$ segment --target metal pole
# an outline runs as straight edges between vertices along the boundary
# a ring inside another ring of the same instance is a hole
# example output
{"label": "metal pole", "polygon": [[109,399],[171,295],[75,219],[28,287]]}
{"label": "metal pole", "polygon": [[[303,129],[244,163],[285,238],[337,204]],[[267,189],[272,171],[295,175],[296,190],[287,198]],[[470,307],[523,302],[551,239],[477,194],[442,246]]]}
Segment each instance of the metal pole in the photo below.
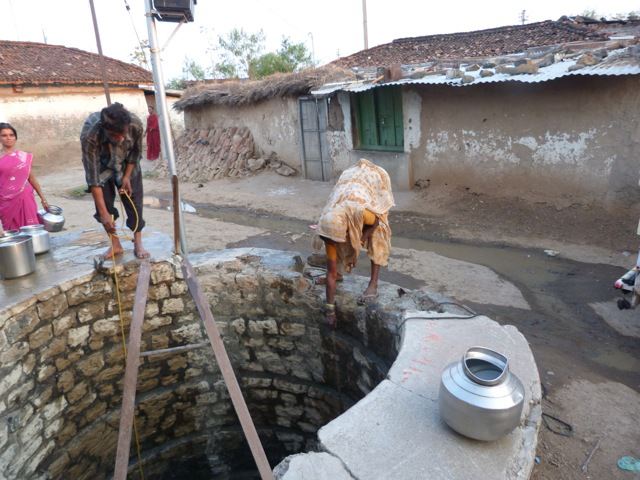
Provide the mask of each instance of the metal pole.
{"label": "metal pole", "polygon": [[[180,234],[180,242],[181,253],[186,256],[187,250],[186,237],[184,227],[184,221],[179,192],[177,190],[177,176],[174,151],[165,92],[164,80],[161,66],[155,21],[152,14],[152,4],[151,0],[145,0],[145,4],[150,50],[150,56],[154,81],[154,87],[156,99],[156,108],[160,122],[160,129],[162,144],[162,149],[166,156],[170,173],[172,177],[172,186],[174,202],[173,208],[178,214],[174,216],[174,232],[179,230]],[[176,221],[179,225],[175,225]]]}
{"label": "metal pole", "polygon": [[362,0],[363,22],[364,44],[364,50],[368,49],[368,36],[367,21],[366,0]]}
{"label": "metal pole", "polygon": [[316,63],[315,58],[315,50],[313,33],[312,32],[308,32],[309,37],[310,36],[311,41],[311,45],[312,63],[315,68]]}
{"label": "metal pole", "polygon": [[96,16],[94,4],[93,0],[89,0],[91,11],[98,52],[100,57],[100,64],[102,73],[103,83],[106,98],[107,102],[107,105],[111,105],[111,100],[110,96],[109,87],[106,74],[106,68],[103,54],[102,50],[98,26]]}

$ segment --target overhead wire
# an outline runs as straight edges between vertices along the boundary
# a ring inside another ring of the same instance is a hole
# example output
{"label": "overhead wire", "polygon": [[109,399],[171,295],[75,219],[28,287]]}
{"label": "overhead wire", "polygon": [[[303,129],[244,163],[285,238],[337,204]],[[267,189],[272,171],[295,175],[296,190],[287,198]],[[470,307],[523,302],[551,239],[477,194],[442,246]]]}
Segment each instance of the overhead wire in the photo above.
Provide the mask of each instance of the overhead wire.
{"label": "overhead wire", "polygon": [[125,7],[128,13],[131,24],[138,42],[138,45],[143,56],[144,63],[147,69],[151,70],[150,64],[147,60],[147,56],[144,48],[148,48],[148,45],[146,45],[142,42],[135,26],[131,12],[131,9],[129,5],[127,0],[123,0],[125,5]]}

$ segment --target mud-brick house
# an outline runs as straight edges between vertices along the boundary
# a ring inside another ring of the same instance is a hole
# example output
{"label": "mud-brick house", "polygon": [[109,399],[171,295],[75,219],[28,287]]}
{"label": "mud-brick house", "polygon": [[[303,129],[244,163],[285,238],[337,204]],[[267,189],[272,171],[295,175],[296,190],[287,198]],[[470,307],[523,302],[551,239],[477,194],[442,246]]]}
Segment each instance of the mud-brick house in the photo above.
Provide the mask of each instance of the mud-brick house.
{"label": "mud-brick house", "polygon": [[231,92],[223,89],[191,91],[176,106],[184,110],[186,128],[200,128],[219,123],[249,126],[253,131],[266,133],[262,151],[274,150],[281,160],[298,169],[310,179],[331,180],[360,157],[366,157],[387,168],[397,188],[408,189],[420,185],[445,183],[478,191],[514,195],[526,191],[528,196],[607,204],[638,199],[640,132],[637,113],[640,107],[640,48],[637,44],[640,22],[579,22],[564,17],[559,20],[470,32],[400,39],[339,59],[331,65],[349,70],[357,78],[325,83],[308,91],[273,92],[270,98],[253,101],[249,90],[243,94],[243,109],[230,109],[222,104]]}
{"label": "mud-brick house", "polygon": [[[89,113],[100,110],[106,105],[100,59],[97,54],[62,46],[28,42],[0,41],[0,121],[8,121],[17,128],[19,135],[19,146],[34,153],[36,160],[36,170],[45,165],[59,164],[78,160],[80,156],[79,135],[83,121]],[[155,103],[152,74],[145,69],[107,57],[105,61],[107,79],[109,84],[111,100],[120,102],[145,121],[148,106]],[[178,99],[168,96],[170,104]]]}

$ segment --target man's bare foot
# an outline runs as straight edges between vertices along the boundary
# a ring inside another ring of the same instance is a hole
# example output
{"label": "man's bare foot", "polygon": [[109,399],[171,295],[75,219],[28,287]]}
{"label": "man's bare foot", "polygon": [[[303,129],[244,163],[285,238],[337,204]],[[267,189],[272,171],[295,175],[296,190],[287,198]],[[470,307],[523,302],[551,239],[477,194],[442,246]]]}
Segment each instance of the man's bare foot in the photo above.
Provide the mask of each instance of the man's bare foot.
{"label": "man's bare foot", "polygon": [[111,246],[102,256],[102,258],[106,260],[112,260],[115,256],[119,256],[123,253],[123,249],[122,246],[118,246],[114,245],[113,248]]}
{"label": "man's bare foot", "polygon": [[[318,285],[326,285],[326,276],[322,276],[315,278],[315,284]],[[341,274],[338,274],[337,279],[336,277],[336,282],[342,282],[344,278],[343,277]]]}
{"label": "man's bare foot", "polygon": [[133,241],[134,245],[134,253],[136,258],[141,259],[145,259],[150,257],[150,253],[144,249],[142,241],[142,236],[141,232],[135,232]]}
{"label": "man's bare foot", "polygon": [[145,259],[150,257],[150,253],[141,246],[143,245],[138,245],[140,246],[134,246],[134,253],[137,259]]}

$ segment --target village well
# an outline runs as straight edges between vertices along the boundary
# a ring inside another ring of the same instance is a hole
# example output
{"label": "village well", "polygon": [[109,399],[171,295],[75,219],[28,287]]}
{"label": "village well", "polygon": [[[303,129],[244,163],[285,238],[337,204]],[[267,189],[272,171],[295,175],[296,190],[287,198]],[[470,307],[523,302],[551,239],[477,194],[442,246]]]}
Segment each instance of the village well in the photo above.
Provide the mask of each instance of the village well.
{"label": "village well", "polygon": [[[384,379],[397,353],[399,341],[396,330],[402,298],[391,299],[387,308],[357,307],[353,299],[362,285],[355,284],[343,289],[340,328],[334,333],[323,326],[321,309],[323,290],[304,277],[301,257],[283,252],[255,249],[238,249],[191,256],[200,282],[208,299],[272,467],[292,453],[317,449],[317,430],[350,407]],[[7,479],[52,478],[110,478],[114,466],[124,371],[124,360],[114,282],[109,270],[98,272],[86,267],[55,286],[23,292],[23,300],[0,309],[0,475]],[[190,478],[254,478],[256,470],[210,346],[206,345],[191,351],[143,357],[138,378],[136,420],[140,440],[144,471],[146,478]],[[208,341],[178,265],[168,258],[152,263],[151,283],[142,338],[142,352]],[[132,261],[118,268],[126,328],[129,324],[137,277],[138,262]],[[130,478],[138,478],[135,445],[132,441]]]}

